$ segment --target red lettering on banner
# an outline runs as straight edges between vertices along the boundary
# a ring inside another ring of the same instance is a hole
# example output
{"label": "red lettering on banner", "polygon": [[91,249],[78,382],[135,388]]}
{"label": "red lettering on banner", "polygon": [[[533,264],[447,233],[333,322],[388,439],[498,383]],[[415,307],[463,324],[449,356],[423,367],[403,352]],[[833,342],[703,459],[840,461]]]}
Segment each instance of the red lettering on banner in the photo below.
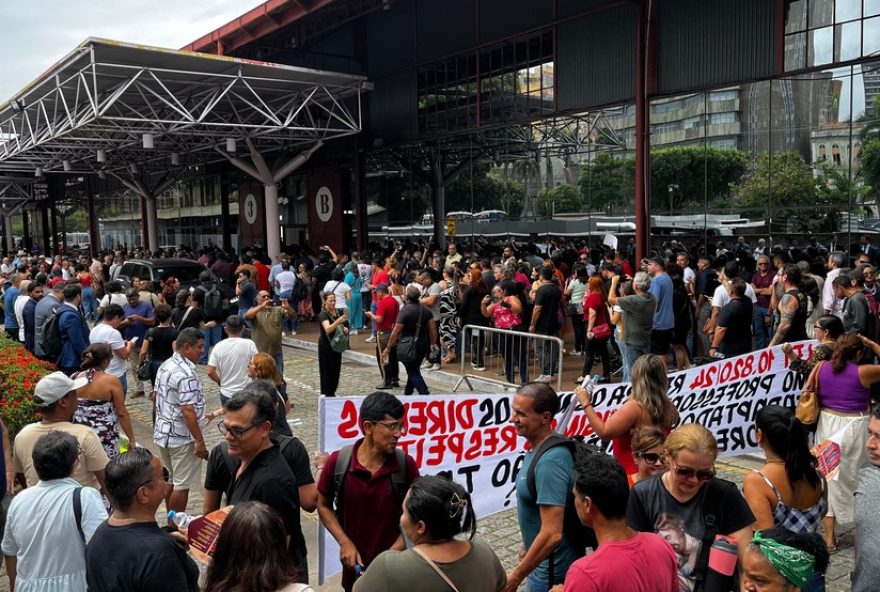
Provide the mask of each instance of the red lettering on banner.
{"label": "red lettering on banner", "polygon": [[430,434],[445,433],[472,429],[474,425],[473,409],[478,402],[471,399],[460,401],[454,400],[445,402],[434,400],[418,400],[405,402],[405,414],[407,425],[408,436],[422,436]]}
{"label": "red lettering on banner", "polygon": [[429,433],[434,434],[447,432],[447,426],[444,413],[443,412],[443,403],[438,401],[432,401],[427,404],[426,413],[429,424]]}
{"label": "red lettering on banner", "polygon": [[360,437],[360,431],[358,425],[358,411],[353,401],[347,401],[343,404],[343,408],[340,415],[341,421],[336,430],[341,439],[352,439]]}
{"label": "red lettering on banner", "polygon": [[443,460],[443,456],[446,449],[445,442],[447,437],[444,433],[431,438],[427,450],[427,455],[424,461],[425,466],[437,466],[441,464]]}

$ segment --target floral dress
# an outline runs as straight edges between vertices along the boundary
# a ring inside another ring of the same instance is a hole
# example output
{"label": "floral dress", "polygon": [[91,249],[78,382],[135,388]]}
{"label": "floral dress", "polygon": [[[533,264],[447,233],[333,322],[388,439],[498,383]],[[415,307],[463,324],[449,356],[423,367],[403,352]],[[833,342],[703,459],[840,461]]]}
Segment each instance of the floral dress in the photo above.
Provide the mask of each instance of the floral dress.
{"label": "floral dress", "polygon": [[[78,399],[78,406],[73,418],[73,423],[88,426],[95,432],[109,458],[113,458],[119,454],[119,443],[120,439],[118,418],[116,414],[114,405],[112,400],[104,401],[97,401]],[[91,368],[84,373],[90,384],[93,380],[97,370]]]}

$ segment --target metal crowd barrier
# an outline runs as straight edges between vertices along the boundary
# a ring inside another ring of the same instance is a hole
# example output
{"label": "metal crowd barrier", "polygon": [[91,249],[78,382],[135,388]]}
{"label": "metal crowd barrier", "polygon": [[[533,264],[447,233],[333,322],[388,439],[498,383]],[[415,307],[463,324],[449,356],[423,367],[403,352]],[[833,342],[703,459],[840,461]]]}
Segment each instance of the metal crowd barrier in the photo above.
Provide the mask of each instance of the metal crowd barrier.
{"label": "metal crowd barrier", "polygon": [[[540,376],[546,374],[545,370],[555,368],[555,387],[558,393],[562,391],[562,378],[564,342],[558,337],[472,325],[466,325],[460,331],[458,344],[460,367],[460,377],[452,391],[457,392],[463,382],[473,391],[471,379],[477,379],[508,388],[514,387],[525,382],[534,381]],[[467,367],[484,369],[469,373]],[[513,380],[508,380],[507,373],[512,373]]]}

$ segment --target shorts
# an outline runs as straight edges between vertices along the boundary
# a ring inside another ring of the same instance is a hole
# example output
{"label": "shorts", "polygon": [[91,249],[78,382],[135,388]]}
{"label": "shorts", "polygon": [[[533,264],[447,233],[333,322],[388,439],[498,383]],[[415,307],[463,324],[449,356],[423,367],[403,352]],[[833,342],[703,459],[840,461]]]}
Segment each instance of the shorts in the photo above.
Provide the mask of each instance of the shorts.
{"label": "shorts", "polygon": [[194,442],[180,447],[159,447],[160,457],[164,465],[170,469],[171,479],[175,490],[199,490],[202,486],[201,470],[202,466],[202,459],[194,455]]}
{"label": "shorts", "polygon": [[651,333],[651,353],[659,355],[667,355],[673,336],[673,329],[668,329],[662,330],[654,329]]}

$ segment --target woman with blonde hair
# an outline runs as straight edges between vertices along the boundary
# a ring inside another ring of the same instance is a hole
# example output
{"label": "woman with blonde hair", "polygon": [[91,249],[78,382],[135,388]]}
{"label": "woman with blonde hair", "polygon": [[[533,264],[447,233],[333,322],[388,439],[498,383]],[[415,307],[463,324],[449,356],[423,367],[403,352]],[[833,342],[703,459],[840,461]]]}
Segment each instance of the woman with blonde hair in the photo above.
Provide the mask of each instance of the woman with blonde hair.
{"label": "woman with blonde hair", "polygon": [[[678,557],[678,571],[681,590],[693,590],[698,579],[702,580],[708,573],[708,549],[718,534],[734,538],[740,551],[744,551],[752,536],[752,525],[755,519],[748,505],[734,483],[716,477],[714,465],[717,457],[717,445],[713,434],[704,426],[696,424],[685,424],[672,431],[668,436],[664,445],[664,452],[669,470],[636,483],[632,489],[627,508],[627,521],[630,527],[641,532],[655,532],[668,542]],[[731,587],[705,588],[726,591]]]}
{"label": "woman with blonde hair", "polygon": [[665,358],[655,355],[644,355],[636,361],[632,369],[632,386],[630,396],[618,410],[605,420],[592,408],[591,393],[582,387],[577,387],[574,391],[584,409],[588,420],[596,435],[603,439],[613,441],[613,454],[629,476],[639,472],[633,456],[632,439],[634,431],[644,426],[654,426],[667,433],[678,420],[678,412],[666,394],[668,387]]}

